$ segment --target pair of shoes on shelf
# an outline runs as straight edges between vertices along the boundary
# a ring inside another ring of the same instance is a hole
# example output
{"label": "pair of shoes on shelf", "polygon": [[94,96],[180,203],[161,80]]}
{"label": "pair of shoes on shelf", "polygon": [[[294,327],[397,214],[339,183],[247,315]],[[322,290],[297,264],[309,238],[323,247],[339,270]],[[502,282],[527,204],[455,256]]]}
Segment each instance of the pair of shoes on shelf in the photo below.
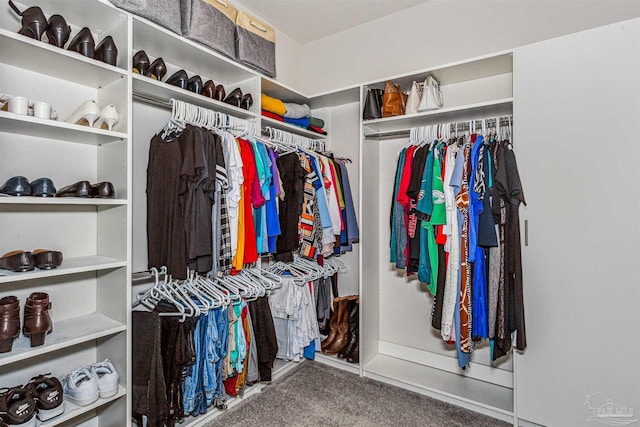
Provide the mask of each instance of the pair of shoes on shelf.
{"label": "pair of shoes on shelf", "polygon": [[62,380],[62,384],[65,398],[77,405],[82,406],[87,406],[94,402],[99,398],[108,398],[114,396],[118,391],[118,386],[119,374],[112,363],[107,358],[105,361],[97,363],[84,367],[76,369],[65,376]]}
{"label": "pair of shoes on shelf", "polygon": [[113,184],[107,181],[100,182],[92,185],[89,181],[84,180],[64,187],[57,191],[56,197],[70,197],[93,198],[111,199],[115,198],[115,190]]}
{"label": "pair of shoes on shelf", "polygon": [[53,197],[56,193],[56,189],[52,180],[48,178],[39,178],[30,182],[25,176],[16,176],[8,179],[0,188],[0,194],[12,196],[24,196],[47,197]]}
{"label": "pair of shoes on shelf", "polygon": [[166,74],[167,70],[166,65],[161,57],[156,58],[152,63],[144,50],[139,50],[133,57],[133,72],[157,80],[161,81]]}
{"label": "pair of shoes on shelf", "polygon": [[35,427],[37,424],[36,418],[43,422],[47,421],[64,413],[63,396],[63,389],[59,380],[55,377],[49,377],[50,374],[45,374],[32,378],[25,386],[21,385],[14,387],[6,388],[4,392],[0,393],[0,419],[4,424],[0,423],[0,425],[28,427]]}
{"label": "pair of shoes on shelf", "polygon": [[63,260],[63,256],[62,252],[46,249],[36,249],[32,251],[17,250],[6,253],[0,258],[0,269],[10,270],[14,272],[19,272],[32,271],[37,267],[42,270],[47,270],[56,268],[60,266]]}
{"label": "pair of shoes on shelf", "polygon": [[223,102],[226,96],[226,93],[223,85],[219,84],[220,85],[216,85],[212,80],[208,80],[204,85],[200,93],[201,95]]}
{"label": "pair of shoes on shelf", "polygon": [[201,78],[198,74],[188,78],[187,72],[182,69],[176,72],[172,75],[166,79],[165,83],[199,94],[202,92],[204,86]]}
{"label": "pair of shoes on shelf", "polygon": [[119,115],[114,105],[110,104],[101,109],[94,100],[90,100],[79,106],[64,122],[93,127],[104,129],[113,130],[113,128],[119,121]]}
{"label": "pair of shoes on shelf", "polygon": [[[23,11],[19,10],[12,0],[9,0],[9,5],[18,15],[22,17],[22,27],[17,33],[40,41],[43,35],[47,35],[48,43],[63,49],[71,34],[71,28],[67,23],[64,17],[60,15],[53,15],[47,20],[45,15],[41,8],[37,6],[30,7]],[[77,52],[83,55],[115,66],[117,59],[117,48],[111,36],[104,37],[97,46],[89,28],[84,27],[76,35],[69,44],[68,50]]]}
{"label": "pair of shoes on shelf", "polygon": [[[30,338],[31,347],[36,347],[44,344],[46,335],[50,334],[53,329],[53,323],[49,313],[51,306],[49,295],[43,292],[34,292],[28,298],[24,307],[24,323],[22,329],[23,336]],[[0,353],[6,353],[12,350],[13,341],[19,336],[20,330],[20,304],[19,299],[15,296],[7,296],[0,299]]]}
{"label": "pair of shoes on shelf", "polygon": [[252,94],[248,94],[243,95],[240,88],[235,88],[224,100],[224,102],[237,107],[242,108],[246,110],[249,110],[253,104]]}

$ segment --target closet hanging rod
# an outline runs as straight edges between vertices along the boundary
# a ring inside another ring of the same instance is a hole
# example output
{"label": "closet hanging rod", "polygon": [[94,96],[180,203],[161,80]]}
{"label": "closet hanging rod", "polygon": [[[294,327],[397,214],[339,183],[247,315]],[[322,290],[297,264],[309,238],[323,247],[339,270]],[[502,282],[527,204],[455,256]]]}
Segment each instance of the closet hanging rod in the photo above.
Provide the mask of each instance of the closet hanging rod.
{"label": "closet hanging rod", "polygon": [[133,99],[140,102],[151,105],[157,106],[168,109],[172,109],[170,101],[167,100],[161,97],[137,90],[133,90]]}
{"label": "closet hanging rod", "polygon": [[[483,119],[478,119],[466,121],[461,121],[448,123],[451,127],[451,131],[457,131],[461,132],[468,131],[470,127],[470,122],[475,122],[476,130],[481,130],[483,120],[486,120],[485,127],[493,130],[496,126],[496,116]],[[400,130],[386,131],[372,132],[363,134],[365,139],[383,139],[405,137],[410,135],[411,129],[402,129]],[[506,126],[513,125],[513,120],[511,115],[506,116],[500,116],[499,118],[501,126]],[[423,126],[435,126],[441,124],[448,124],[446,123],[433,123]]]}

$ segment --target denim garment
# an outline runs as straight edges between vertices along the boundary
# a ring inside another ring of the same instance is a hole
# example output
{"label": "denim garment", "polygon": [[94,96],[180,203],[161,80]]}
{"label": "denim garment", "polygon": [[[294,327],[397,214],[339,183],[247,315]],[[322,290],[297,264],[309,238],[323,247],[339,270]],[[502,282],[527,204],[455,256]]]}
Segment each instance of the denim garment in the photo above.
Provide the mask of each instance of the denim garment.
{"label": "denim garment", "polygon": [[218,339],[215,344],[216,352],[218,357],[215,364],[216,382],[216,388],[214,394],[214,399],[219,399],[224,397],[223,389],[224,390],[222,378],[222,370],[224,359],[227,355],[228,341],[228,337],[229,333],[228,328],[228,311],[226,307],[215,308],[214,313],[218,330]]}
{"label": "denim garment", "polygon": [[191,414],[198,415],[203,407],[206,413],[206,400],[204,394],[204,389],[202,379],[202,372],[204,367],[203,344],[207,330],[207,320],[203,314],[199,318],[194,330],[195,363],[187,368],[185,378],[183,384],[183,401],[184,411],[187,415]]}
{"label": "denim garment", "polygon": [[216,363],[219,359],[219,355],[217,353],[216,344],[219,339],[215,313],[211,311],[206,315],[207,325],[207,332],[203,346],[205,353],[204,357],[205,357],[203,373],[203,384],[206,400],[206,407],[210,406],[214,400],[217,387]]}

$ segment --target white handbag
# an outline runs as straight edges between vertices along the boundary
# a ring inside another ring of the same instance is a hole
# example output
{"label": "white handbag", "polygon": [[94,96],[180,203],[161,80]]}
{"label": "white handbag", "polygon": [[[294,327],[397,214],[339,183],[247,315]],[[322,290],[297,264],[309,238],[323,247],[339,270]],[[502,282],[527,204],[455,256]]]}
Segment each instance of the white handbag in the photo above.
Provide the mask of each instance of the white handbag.
{"label": "white handbag", "polygon": [[439,82],[435,80],[432,76],[429,76],[425,79],[423,93],[418,109],[420,112],[434,109],[443,108],[443,98],[442,93],[439,86]]}
{"label": "white handbag", "polygon": [[417,83],[413,81],[407,100],[405,114],[413,114],[418,112],[420,102],[422,98],[423,92],[423,83]]}

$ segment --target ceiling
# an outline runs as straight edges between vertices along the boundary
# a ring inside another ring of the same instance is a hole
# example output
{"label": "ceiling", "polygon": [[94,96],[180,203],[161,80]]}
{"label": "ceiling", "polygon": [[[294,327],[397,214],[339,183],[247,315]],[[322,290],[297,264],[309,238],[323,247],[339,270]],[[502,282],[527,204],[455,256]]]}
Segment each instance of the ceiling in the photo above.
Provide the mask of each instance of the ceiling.
{"label": "ceiling", "polygon": [[250,10],[269,24],[301,44],[334,34],[347,29],[405,9],[429,0],[235,0],[235,2]]}

